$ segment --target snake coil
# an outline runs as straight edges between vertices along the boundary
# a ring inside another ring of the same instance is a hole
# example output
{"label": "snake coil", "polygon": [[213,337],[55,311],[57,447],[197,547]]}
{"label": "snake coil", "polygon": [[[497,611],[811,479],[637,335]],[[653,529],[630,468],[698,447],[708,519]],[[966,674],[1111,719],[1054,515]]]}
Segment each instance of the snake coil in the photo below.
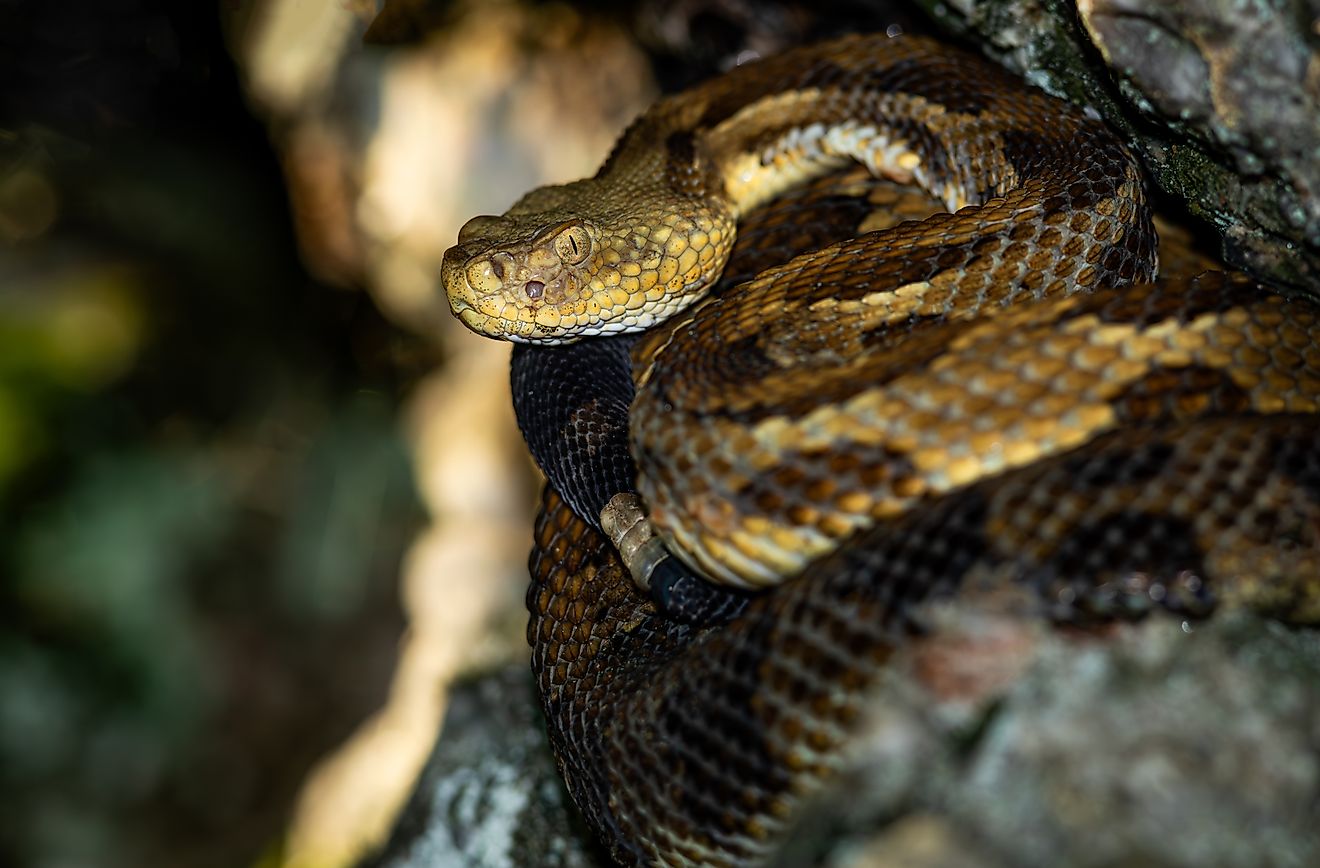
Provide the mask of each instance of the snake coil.
{"label": "snake coil", "polygon": [[[1320,314],[1308,301],[1284,298],[1238,274],[1155,281],[1155,235],[1137,162],[1103,124],[979,60],[922,39],[861,36],[789,51],[661,101],[629,129],[595,178],[532,192],[501,217],[475,218],[446,255],[442,276],[456,315],[476,331],[522,342],[512,366],[516,407],[529,444],[550,481],[536,533],[529,636],[553,744],[572,795],[619,862],[638,864],[746,864],[769,853],[800,803],[835,770],[868,694],[925,599],[1016,582],[1054,619],[1133,617],[1157,608],[1193,617],[1240,605],[1299,623],[1320,620]],[[758,215],[797,201],[785,237],[805,236],[838,197],[803,192],[853,161],[875,176],[919,186],[947,210],[800,253],[794,245],[760,260],[745,240]],[[601,511],[622,492],[646,506],[642,531],[629,518],[627,551],[655,552],[654,539],[691,570],[732,589],[711,624],[672,619],[641,595],[601,526]]]}

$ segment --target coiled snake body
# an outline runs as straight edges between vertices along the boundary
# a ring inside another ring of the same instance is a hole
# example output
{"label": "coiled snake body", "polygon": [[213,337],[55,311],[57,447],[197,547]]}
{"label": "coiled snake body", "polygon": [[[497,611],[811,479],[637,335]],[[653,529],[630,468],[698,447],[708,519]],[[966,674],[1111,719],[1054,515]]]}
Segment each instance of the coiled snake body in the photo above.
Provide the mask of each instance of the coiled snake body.
{"label": "coiled snake body", "polygon": [[[1274,295],[1244,277],[1225,274],[1154,283],[1155,236],[1133,157],[1098,121],[1026,87],[991,65],[920,39],[866,36],[803,48],[743,68],[658,104],[629,129],[596,178],[532,192],[501,218],[475,218],[445,257],[443,276],[455,313],[474,330],[519,341],[555,344],[662,324],[646,333],[517,352],[514,363],[515,402],[529,443],[551,482],[536,534],[529,632],[553,741],[572,794],[621,862],[732,865],[765,854],[801,799],[834,768],[867,693],[921,600],[971,584],[1022,583],[1054,617],[1107,617],[1160,607],[1194,615],[1237,604],[1300,622],[1320,617],[1320,316],[1311,304]],[[850,161],[930,192],[949,212],[855,237],[775,265],[728,289],[713,287],[746,217],[760,205]],[[600,534],[602,509],[635,489],[664,548],[710,579],[740,588],[771,587],[732,608],[729,623],[700,625],[672,620],[637,593],[615,548]]]}

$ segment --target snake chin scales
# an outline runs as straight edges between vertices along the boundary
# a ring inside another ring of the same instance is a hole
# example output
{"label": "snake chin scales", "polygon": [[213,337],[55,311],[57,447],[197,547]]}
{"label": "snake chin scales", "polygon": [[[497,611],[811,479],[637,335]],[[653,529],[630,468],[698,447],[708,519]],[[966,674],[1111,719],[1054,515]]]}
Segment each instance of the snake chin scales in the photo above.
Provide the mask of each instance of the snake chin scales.
{"label": "snake chin scales", "polygon": [[[531,192],[501,216],[474,218],[443,258],[442,279],[454,312],[474,332],[524,343],[513,352],[513,397],[520,427],[548,482],[533,553],[529,636],[550,736],[574,800],[622,864],[743,865],[766,858],[812,791],[839,768],[849,738],[894,649],[915,631],[919,606],[969,586],[1024,592],[1055,620],[1113,620],[1163,610],[1187,619],[1238,606],[1297,623],[1320,623],[1320,310],[1232,272],[1156,279],[1156,235],[1137,159],[1100,120],[1031,88],[988,62],[917,37],[853,36],[752,62],[656,104],[628,129],[594,178]],[[656,554],[655,542],[737,599],[724,623],[682,623],[638,593],[619,552]],[[851,165],[866,178],[915,185],[935,207],[913,220],[872,222],[839,172]],[[624,544],[610,545],[599,517],[624,494],[629,520],[603,523]]]}

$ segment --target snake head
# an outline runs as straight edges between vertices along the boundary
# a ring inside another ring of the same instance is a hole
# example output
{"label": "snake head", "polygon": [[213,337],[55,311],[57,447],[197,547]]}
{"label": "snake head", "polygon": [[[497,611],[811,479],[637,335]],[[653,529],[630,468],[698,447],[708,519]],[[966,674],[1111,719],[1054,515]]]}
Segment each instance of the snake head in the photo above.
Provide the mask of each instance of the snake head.
{"label": "snake head", "polygon": [[453,313],[472,330],[493,337],[532,342],[554,342],[573,330],[588,326],[600,307],[590,299],[589,283],[600,253],[599,230],[591,221],[576,218],[529,226],[527,220],[511,217],[479,216],[468,222],[459,233],[458,244],[447,251],[442,262],[442,279]]}
{"label": "snake head", "polygon": [[669,214],[653,224],[634,213],[607,211],[586,219],[577,203],[602,199],[590,180],[531,192],[505,215],[473,217],[460,231],[457,244],[445,253],[440,274],[453,312],[470,330],[491,337],[527,343],[568,343],[585,336],[641,330],[692,302],[721,270],[733,237],[733,223],[705,217]]}

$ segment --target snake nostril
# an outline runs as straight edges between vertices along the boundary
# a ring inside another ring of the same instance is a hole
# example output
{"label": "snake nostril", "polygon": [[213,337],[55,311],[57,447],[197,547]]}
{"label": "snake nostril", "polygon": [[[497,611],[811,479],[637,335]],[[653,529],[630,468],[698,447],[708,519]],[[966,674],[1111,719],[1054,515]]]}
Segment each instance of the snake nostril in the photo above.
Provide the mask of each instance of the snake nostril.
{"label": "snake nostril", "polygon": [[525,293],[529,299],[539,299],[543,294],[545,287],[543,282],[535,280],[529,280],[525,286]]}
{"label": "snake nostril", "polygon": [[503,265],[498,258],[492,258],[490,261],[490,266],[496,277],[502,282],[505,278],[505,270]]}

